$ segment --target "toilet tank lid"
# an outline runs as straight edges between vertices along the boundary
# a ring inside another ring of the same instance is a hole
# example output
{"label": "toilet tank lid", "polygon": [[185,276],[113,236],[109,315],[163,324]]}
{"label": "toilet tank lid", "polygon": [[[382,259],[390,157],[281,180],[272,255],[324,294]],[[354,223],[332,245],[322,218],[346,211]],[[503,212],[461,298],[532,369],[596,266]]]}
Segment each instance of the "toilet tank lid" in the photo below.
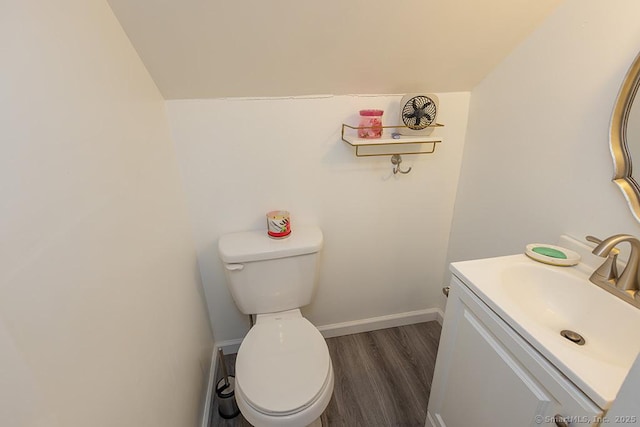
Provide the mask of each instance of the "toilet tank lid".
{"label": "toilet tank lid", "polygon": [[291,234],[285,239],[273,239],[268,236],[266,230],[260,230],[232,233],[221,236],[218,243],[219,256],[226,263],[238,263],[281,258],[314,253],[321,250],[323,242],[323,236],[321,230],[315,226],[299,226],[292,229]]}

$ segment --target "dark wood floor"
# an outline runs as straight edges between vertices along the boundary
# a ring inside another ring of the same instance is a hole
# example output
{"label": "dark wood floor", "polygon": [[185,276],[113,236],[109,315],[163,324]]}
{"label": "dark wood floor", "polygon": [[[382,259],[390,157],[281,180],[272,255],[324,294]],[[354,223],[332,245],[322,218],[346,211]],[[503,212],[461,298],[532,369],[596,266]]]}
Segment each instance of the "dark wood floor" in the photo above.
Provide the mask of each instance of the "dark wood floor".
{"label": "dark wood floor", "polygon": [[[378,427],[393,426],[424,427],[427,404],[430,391],[441,328],[437,322],[424,323],[326,339],[333,365],[335,378],[334,392],[330,403],[322,416],[323,426],[357,426]],[[251,426],[241,415],[231,420],[223,420],[218,413],[217,399],[214,398],[212,427]],[[226,357],[230,374],[234,371],[235,354]]]}

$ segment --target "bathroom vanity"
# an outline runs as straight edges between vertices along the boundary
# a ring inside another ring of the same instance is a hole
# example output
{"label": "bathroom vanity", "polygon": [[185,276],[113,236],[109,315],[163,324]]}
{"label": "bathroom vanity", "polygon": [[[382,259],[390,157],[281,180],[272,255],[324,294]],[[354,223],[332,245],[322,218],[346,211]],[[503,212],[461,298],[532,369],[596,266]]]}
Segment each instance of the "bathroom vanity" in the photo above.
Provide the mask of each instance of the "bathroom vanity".
{"label": "bathroom vanity", "polygon": [[[636,356],[640,350],[640,343],[634,342],[613,326],[614,319],[632,325],[640,325],[640,310],[616,298],[588,281],[589,269],[581,265],[574,267],[556,267],[535,262],[524,255],[503,257],[454,263],[451,268],[453,273],[427,414],[426,427],[503,426],[592,426],[615,422],[604,418]],[[568,339],[559,333],[564,330],[574,331],[584,337],[584,344],[572,335]]]}

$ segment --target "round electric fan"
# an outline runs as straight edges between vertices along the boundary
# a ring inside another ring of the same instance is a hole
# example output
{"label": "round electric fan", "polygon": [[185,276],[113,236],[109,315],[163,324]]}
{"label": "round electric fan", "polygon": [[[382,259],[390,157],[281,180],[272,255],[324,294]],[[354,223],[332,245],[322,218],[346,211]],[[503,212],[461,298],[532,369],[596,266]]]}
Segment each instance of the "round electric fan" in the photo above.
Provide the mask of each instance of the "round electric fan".
{"label": "round electric fan", "polygon": [[418,134],[423,135],[432,133],[433,128],[428,126],[436,123],[436,118],[438,106],[438,100],[435,95],[413,94],[403,96],[400,104],[401,108],[400,116],[403,123],[407,128],[402,129],[402,134],[410,135],[414,135]]}

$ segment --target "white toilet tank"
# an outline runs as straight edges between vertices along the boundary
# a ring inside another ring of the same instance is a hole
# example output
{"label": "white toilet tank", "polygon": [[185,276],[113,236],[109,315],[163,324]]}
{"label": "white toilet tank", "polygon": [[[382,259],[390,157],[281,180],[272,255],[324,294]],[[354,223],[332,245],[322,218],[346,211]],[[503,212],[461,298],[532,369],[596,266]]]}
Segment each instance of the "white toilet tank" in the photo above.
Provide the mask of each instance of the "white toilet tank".
{"label": "white toilet tank", "polygon": [[218,242],[219,255],[224,263],[227,284],[238,308],[245,314],[256,314],[271,313],[298,308],[306,305],[311,302],[317,282],[319,262],[319,255],[323,242],[323,236],[319,227],[296,227],[286,239],[271,239],[264,230],[234,233],[223,235]]}

